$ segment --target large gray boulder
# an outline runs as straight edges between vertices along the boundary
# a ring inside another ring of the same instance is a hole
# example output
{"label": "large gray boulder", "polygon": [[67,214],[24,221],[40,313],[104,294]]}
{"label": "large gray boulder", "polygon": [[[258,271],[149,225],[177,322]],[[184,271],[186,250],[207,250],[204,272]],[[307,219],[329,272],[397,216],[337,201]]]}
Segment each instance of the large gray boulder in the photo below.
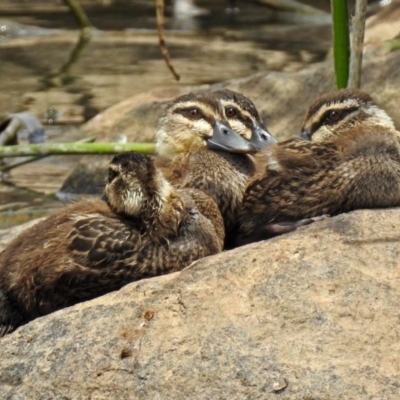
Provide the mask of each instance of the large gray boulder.
{"label": "large gray boulder", "polygon": [[399,311],[400,297],[400,223],[400,209],[356,211],[307,226],[293,233],[205,258],[182,272],[133,283],[116,292],[33,321],[0,340],[0,397],[9,400],[30,399],[291,399],[398,399],[400,391]]}

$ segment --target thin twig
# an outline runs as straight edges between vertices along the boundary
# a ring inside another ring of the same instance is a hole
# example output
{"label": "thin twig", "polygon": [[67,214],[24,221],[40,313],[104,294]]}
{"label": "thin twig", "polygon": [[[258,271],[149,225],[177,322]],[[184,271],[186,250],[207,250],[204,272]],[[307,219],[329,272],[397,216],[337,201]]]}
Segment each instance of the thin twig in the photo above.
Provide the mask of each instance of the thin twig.
{"label": "thin twig", "polygon": [[362,61],[363,53],[364,34],[365,30],[365,24],[367,9],[367,0],[356,0],[355,9],[355,13],[352,19],[352,35],[351,40],[350,61],[349,74],[348,87],[355,88],[359,88],[361,84]]}
{"label": "thin twig", "polygon": [[172,65],[170,56],[166,44],[164,34],[164,0],[156,0],[156,12],[157,26],[159,41],[160,49],[163,57],[168,67],[178,82],[180,79],[180,75],[176,71],[173,65]]}

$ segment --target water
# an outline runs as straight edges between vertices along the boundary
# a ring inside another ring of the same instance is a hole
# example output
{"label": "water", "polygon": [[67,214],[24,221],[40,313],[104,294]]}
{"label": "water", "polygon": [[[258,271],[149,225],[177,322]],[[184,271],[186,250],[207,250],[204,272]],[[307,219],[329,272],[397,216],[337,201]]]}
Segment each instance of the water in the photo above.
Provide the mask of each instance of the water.
{"label": "water", "polygon": [[[113,5],[98,5],[99,1],[82,0],[89,17],[96,28],[91,41],[79,53],[76,49],[78,38],[75,22],[67,9],[55,1],[0,0],[2,11],[0,23],[0,74],[1,78],[0,107],[1,112],[15,112],[28,111],[38,116],[45,125],[51,140],[68,141],[80,139],[77,127],[104,109],[133,95],[159,86],[172,85],[195,85],[242,77],[265,70],[296,70],[311,62],[315,62],[324,58],[330,46],[330,27],[319,16],[312,21],[301,19],[293,21],[293,16],[275,12],[251,2],[240,1],[240,13],[226,13],[228,2],[198,1],[198,6],[210,10],[209,14],[196,18],[173,18],[170,6],[166,13],[167,43],[175,66],[182,77],[180,83],[174,80],[161,57],[155,27],[154,1],[120,1]],[[0,229],[29,220],[62,206],[53,196],[80,157],[52,157],[12,170],[0,184]]]}

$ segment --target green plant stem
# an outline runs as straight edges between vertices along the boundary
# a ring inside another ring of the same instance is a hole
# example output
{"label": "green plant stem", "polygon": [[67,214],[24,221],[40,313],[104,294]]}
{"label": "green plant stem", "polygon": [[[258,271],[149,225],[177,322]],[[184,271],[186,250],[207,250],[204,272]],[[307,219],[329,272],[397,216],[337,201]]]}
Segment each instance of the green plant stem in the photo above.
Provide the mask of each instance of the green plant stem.
{"label": "green plant stem", "polygon": [[[45,155],[41,156],[37,156],[27,157],[21,160],[20,160],[13,162],[8,163],[4,165],[0,166],[0,173],[3,173],[11,170],[18,167],[44,158],[50,156],[48,155]],[[91,137],[85,138],[77,141],[74,143],[90,143],[95,141],[97,137],[93,136]]]}
{"label": "green plant stem", "polygon": [[337,88],[344,88],[347,86],[349,73],[349,34],[348,17],[347,0],[331,0],[332,18],[333,39],[334,61]]}
{"label": "green plant stem", "polygon": [[24,145],[0,146],[0,157],[38,156],[60,155],[93,154],[101,155],[112,154],[116,154],[127,151],[134,151],[142,153],[155,153],[155,145],[151,143],[76,143],[54,143],[36,144]]}

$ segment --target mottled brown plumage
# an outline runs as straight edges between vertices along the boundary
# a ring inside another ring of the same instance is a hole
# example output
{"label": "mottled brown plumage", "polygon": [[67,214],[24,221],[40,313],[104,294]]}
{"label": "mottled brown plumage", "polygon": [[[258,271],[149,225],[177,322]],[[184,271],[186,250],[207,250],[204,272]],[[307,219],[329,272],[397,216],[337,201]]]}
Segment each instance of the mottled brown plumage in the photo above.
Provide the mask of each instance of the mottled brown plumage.
{"label": "mottled brown plumage", "polygon": [[130,153],[116,156],[110,164],[109,181],[104,192],[108,200],[87,200],[76,203],[30,228],[13,241],[0,255],[0,336],[37,317],[118,289],[132,281],[180,270],[199,258],[222,251],[224,236],[224,230],[222,217],[214,201],[201,191],[188,189],[178,190],[172,187],[155,167],[148,156]]}
{"label": "mottled brown plumage", "polygon": [[301,136],[311,140],[307,141],[299,139],[290,140],[265,150],[267,162],[264,172],[251,180],[246,191],[239,218],[240,229],[236,239],[236,244],[243,244],[271,237],[275,234],[274,224],[293,223],[295,228],[298,220],[316,217],[324,214],[333,215],[361,208],[387,207],[400,205],[400,134],[394,128],[392,120],[384,111],[375,105],[369,95],[360,91],[349,89],[330,93],[319,98],[310,106],[303,124]]}
{"label": "mottled brown plumage", "polygon": [[177,156],[173,159],[170,168],[171,173],[180,176],[179,180],[175,180],[175,186],[182,188],[191,188],[201,190],[209,196],[214,199],[220,210],[224,220],[226,235],[226,244],[229,248],[230,234],[233,228],[236,224],[238,211],[243,199],[243,195],[248,181],[255,172],[255,165],[254,160],[251,156],[243,154],[233,154],[225,152],[214,151],[202,149],[197,151]]}

